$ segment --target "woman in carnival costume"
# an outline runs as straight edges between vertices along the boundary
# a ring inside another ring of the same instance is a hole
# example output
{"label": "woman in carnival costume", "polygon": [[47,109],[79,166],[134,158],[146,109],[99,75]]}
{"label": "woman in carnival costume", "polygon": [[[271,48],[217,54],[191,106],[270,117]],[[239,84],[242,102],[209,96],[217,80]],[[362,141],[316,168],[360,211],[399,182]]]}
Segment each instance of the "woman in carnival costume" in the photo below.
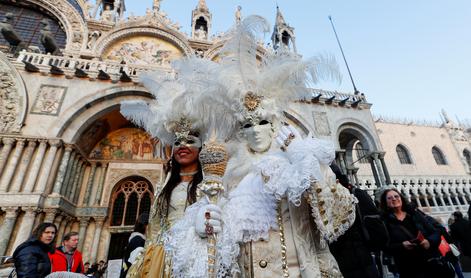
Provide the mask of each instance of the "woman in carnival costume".
{"label": "woman in carnival costume", "polygon": [[202,172],[198,157],[202,144],[199,134],[198,122],[189,119],[184,112],[184,108],[183,95],[179,87],[168,86],[176,80],[161,79],[159,72],[140,77],[141,81],[154,95],[157,101],[149,103],[138,101],[129,101],[121,103],[121,113],[130,120],[143,127],[154,137],[159,138],[164,146],[172,146],[172,155],[167,167],[168,171],[164,186],[156,191],[154,203],[151,210],[146,246],[144,250],[133,262],[127,273],[127,277],[171,277],[171,260],[164,251],[163,244],[169,228],[183,216],[186,208],[197,201],[197,185],[202,181]]}
{"label": "woman in carnival costume", "polygon": [[[246,17],[233,31],[221,52],[221,59],[218,63],[194,58],[181,61],[177,71],[180,79],[197,80],[198,86],[192,87],[185,100],[190,108],[190,116],[200,120],[205,130],[205,139],[216,138],[228,148],[230,157],[224,177],[225,192],[216,206],[203,198],[186,209],[184,217],[173,225],[166,238],[165,249],[172,259],[172,276],[180,277],[342,277],[337,264],[328,249],[327,242],[333,241],[353,224],[355,217],[354,206],[355,200],[348,190],[337,183],[334,176],[328,167],[335,157],[335,150],[332,143],[316,139],[309,135],[303,137],[295,128],[283,124],[283,112],[291,101],[307,96],[309,92],[308,83],[336,76],[335,62],[330,58],[319,56],[303,62],[298,56],[280,49],[277,53],[258,52],[256,32],[269,30],[266,20],[257,16]],[[209,252],[207,236],[211,236],[217,234],[216,253],[213,258]],[[217,271],[211,271],[214,264]]]}

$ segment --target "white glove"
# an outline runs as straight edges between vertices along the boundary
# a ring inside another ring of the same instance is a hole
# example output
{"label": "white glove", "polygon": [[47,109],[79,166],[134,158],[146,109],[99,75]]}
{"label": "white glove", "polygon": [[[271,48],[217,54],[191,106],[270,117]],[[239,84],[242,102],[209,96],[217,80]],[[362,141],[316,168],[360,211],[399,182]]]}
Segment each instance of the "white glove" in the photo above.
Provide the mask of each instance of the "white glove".
{"label": "white glove", "polygon": [[[207,233],[206,231],[207,225],[211,226],[215,234],[222,232],[221,221],[221,209],[217,205],[209,204],[204,206],[199,209],[195,223],[195,230],[198,235],[203,238],[207,237]],[[209,214],[209,219],[206,219],[206,215],[207,211]]]}
{"label": "white glove", "polygon": [[280,129],[278,134],[276,138],[276,142],[279,144],[281,149],[287,153],[288,157],[291,162],[295,162],[296,158],[292,156],[296,155],[294,150],[298,147],[297,146],[301,145],[303,141],[302,137],[298,131],[293,127],[289,125],[286,126],[282,126]]}

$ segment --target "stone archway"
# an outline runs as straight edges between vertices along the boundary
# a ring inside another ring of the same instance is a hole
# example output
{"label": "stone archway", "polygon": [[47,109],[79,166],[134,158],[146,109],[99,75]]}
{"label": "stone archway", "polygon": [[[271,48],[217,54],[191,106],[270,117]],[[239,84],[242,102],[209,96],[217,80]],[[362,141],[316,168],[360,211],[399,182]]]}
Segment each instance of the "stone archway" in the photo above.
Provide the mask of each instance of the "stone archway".
{"label": "stone archway", "polygon": [[384,152],[380,151],[380,148],[373,136],[367,129],[360,125],[352,122],[348,122],[343,124],[338,128],[337,135],[340,150],[337,154],[336,161],[347,175],[348,175],[351,182],[359,185],[360,182],[358,176],[373,176],[376,184],[379,187],[390,183],[389,176],[384,160]]}

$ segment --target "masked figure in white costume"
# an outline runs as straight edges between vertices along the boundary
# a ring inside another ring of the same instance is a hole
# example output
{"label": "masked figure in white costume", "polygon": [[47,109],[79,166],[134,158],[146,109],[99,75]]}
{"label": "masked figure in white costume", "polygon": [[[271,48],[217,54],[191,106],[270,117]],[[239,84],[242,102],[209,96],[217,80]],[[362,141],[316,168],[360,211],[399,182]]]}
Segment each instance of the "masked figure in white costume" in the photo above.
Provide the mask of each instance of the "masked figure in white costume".
{"label": "masked figure in white costume", "polygon": [[129,101],[121,103],[121,113],[127,118],[146,129],[153,136],[159,138],[164,146],[172,146],[172,153],[168,167],[169,171],[164,185],[156,190],[155,199],[151,211],[146,245],[143,252],[130,258],[129,262],[132,263],[126,277],[171,277],[171,257],[167,256],[163,248],[163,242],[167,235],[168,229],[183,216],[186,208],[197,201],[198,197],[197,188],[202,179],[202,170],[199,161],[199,153],[203,144],[199,136],[199,127],[197,122],[188,118],[184,108],[185,102],[183,96],[184,92],[177,86],[172,86],[176,80],[161,79],[159,72],[140,77],[143,84],[152,92],[156,99],[148,103],[140,101]]}
{"label": "masked figure in white costume", "polygon": [[205,127],[213,127],[212,134],[224,133],[223,139],[231,156],[224,177],[225,194],[220,198],[217,206],[210,204],[203,198],[185,210],[185,216],[173,226],[165,243],[166,250],[172,257],[173,263],[172,268],[174,277],[215,277],[208,270],[208,253],[206,236],[217,232],[217,238],[215,263],[218,277],[342,277],[337,264],[327,247],[327,242],[334,240],[348,229],[355,219],[354,206],[354,197],[338,183],[328,167],[335,155],[333,144],[307,136],[305,138],[293,127],[283,124],[283,112],[290,102],[308,94],[307,85],[309,81],[315,82],[321,77],[334,77],[335,67],[331,59],[320,56],[304,62],[298,56],[288,53],[265,53],[257,62],[257,41],[255,34],[257,30],[267,30],[266,21],[256,16],[246,18],[234,31],[221,52],[225,55],[217,65],[210,63],[201,68],[201,61],[187,61],[187,68],[198,68],[200,82],[206,85],[206,89],[192,96],[189,102],[197,108],[192,110],[193,117],[201,119]]}

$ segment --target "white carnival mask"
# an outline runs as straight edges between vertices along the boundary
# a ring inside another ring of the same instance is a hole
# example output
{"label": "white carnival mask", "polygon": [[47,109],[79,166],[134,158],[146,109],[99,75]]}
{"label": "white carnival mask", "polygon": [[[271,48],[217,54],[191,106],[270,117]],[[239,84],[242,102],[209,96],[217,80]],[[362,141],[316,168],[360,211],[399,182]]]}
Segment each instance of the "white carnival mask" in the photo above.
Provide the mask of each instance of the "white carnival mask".
{"label": "white carnival mask", "polygon": [[242,127],[242,132],[247,140],[248,146],[252,151],[261,153],[267,151],[270,147],[272,142],[273,136],[273,132],[272,124],[267,120],[261,120],[258,122],[250,121],[245,123]]}

